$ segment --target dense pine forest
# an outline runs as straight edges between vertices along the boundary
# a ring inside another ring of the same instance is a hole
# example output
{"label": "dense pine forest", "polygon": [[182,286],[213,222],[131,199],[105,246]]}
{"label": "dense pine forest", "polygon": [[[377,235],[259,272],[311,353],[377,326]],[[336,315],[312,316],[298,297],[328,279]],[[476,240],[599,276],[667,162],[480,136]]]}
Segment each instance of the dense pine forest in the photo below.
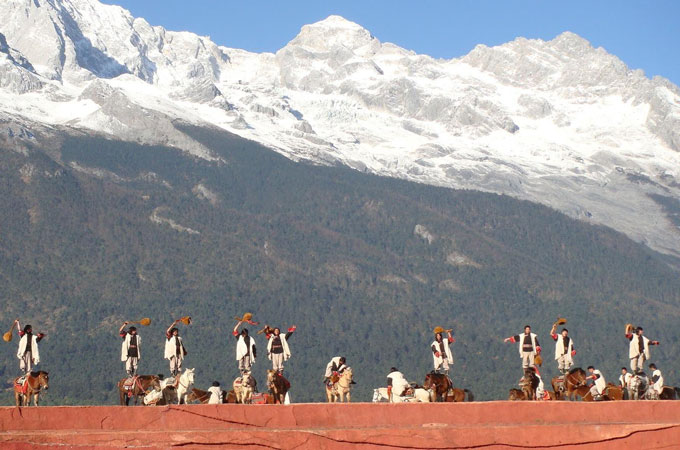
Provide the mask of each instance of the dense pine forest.
{"label": "dense pine forest", "polygon": [[[169,373],[163,354],[163,333],[173,320],[189,314],[195,323],[179,327],[188,351],[185,367],[196,367],[198,388],[207,388],[214,379],[228,386],[236,375],[234,317],[250,311],[264,325],[299,327],[289,342],[293,355],[287,366],[293,401],[323,401],[322,372],[331,356],[344,355],[356,373],[355,401],[370,401],[372,389],[385,384],[385,376],[393,365],[420,383],[433,364],[429,346],[435,325],[455,329],[453,383],[471,389],[478,400],[503,399],[521,376],[517,347],[501,341],[531,323],[544,349],[544,374],[557,374],[548,330],[557,316],[565,316],[577,350],[577,366],[597,365],[613,382],[627,361],[628,343],[623,334],[626,322],[644,326],[647,335],[662,342],[651,354],[669,384],[680,384],[680,362],[672,356],[677,352],[680,293],[678,262],[661,256],[608,228],[577,221],[546,207],[500,195],[440,188],[370,175],[339,167],[322,167],[293,162],[265,148],[224,132],[178,124],[186,133],[213,150],[222,159],[213,162],[191,157],[177,149],[107,140],[101,137],[64,132],[50,145],[0,138],[0,308],[0,327],[8,328],[16,317],[48,335],[40,344],[41,366],[52,378],[46,404],[116,404],[115,383],[125,375],[117,330],[123,321],[151,317],[151,326],[139,328],[143,341],[140,373]],[[15,340],[0,344],[0,373],[7,389],[19,370]],[[259,334],[255,375],[263,391],[267,361],[265,338]],[[11,392],[5,392],[2,404],[12,404]]]}

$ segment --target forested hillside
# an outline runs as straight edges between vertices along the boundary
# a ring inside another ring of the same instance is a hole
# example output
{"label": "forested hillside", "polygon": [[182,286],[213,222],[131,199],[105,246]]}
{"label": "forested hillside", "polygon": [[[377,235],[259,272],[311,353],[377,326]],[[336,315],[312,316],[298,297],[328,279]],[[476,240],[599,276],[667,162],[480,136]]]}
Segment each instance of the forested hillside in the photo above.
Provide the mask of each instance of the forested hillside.
{"label": "forested hillside", "polygon": [[[663,343],[651,352],[669,384],[680,384],[680,362],[675,358],[680,312],[680,280],[668,261],[612,230],[575,221],[549,208],[503,196],[470,191],[456,191],[359,173],[351,170],[294,163],[261,146],[220,131],[176,125],[219,154],[223,161],[207,162],[174,150],[64,133],[50,145],[0,138],[0,258],[1,328],[8,328],[16,316],[48,335],[41,343],[42,369],[51,372],[49,404],[115,404],[115,382],[124,376],[117,331],[122,321],[151,317],[153,325],[139,329],[144,341],[141,373],[168,373],[162,354],[163,332],[174,319],[191,314],[195,324],[181,328],[189,354],[185,366],[197,368],[197,386],[206,388],[214,379],[229,385],[237,373],[232,331],[235,316],[250,310],[262,324],[299,327],[290,341],[293,356],[287,366],[294,401],[322,401],[324,366],[332,356],[345,355],[356,375],[355,400],[369,401],[372,389],[383,384],[390,366],[397,366],[411,379],[420,383],[433,362],[429,350],[433,326],[453,327],[455,337],[453,378],[456,385],[472,389],[478,399],[505,398],[521,374],[516,346],[501,342],[528,323],[539,333],[550,375],[556,372],[548,332],[555,317],[564,315],[576,344],[578,366],[598,365],[612,381],[627,360],[626,322],[643,325],[648,336]],[[6,383],[19,372],[15,341],[0,344],[0,374]],[[255,336],[260,353],[254,371],[263,390],[268,366],[263,336]],[[3,403],[12,401],[7,391]]]}

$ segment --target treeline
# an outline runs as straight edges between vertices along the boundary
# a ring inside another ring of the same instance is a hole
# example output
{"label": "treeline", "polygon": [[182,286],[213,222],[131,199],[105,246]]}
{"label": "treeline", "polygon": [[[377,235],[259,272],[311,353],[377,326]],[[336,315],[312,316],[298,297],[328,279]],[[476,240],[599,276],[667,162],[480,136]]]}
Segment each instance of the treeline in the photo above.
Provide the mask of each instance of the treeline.
{"label": "treeline", "polygon": [[[673,356],[680,310],[680,281],[665,259],[612,230],[575,221],[549,208],[493,194],[451,190],[362,174],[351,170],[294,163],[262,147],[223,132],[184,126],[183,130],[216,151],[224,161],[208,162],[187,156],[177,150],[87,137],[62,136],[60,148],[32,148],[27,156],[7,150],[0,150],[0,292],[7,298],[0,308],[0,325],[8,327],[16,316],[49,334],[41,344],[42,368],[51,372],[49,404],[115,404],[115,382],[124,375],[117,331],[122,322],[151,316],[153,325],[139,329],[144,340],[142,372],[168,374],[163,355],[163,331],[174,319],[191,314],[195,324],[180,328],[189,352],[185,366],[197,368],[197,387],[207,387],[214,379],[229,385],[237,373],[233,316],[252,311],[258,321],[282,327],[299,326],[290,342],[293,356],[287,366],[294,401],[322,401],[324,366],[332,356],[345,355],[358,379],[354,399],[368,401],[374,387],[382,386],[390,366],[397,366],[413,381],[421,382],[433,363],[429,350],[434,325],[455,328],[453,377],[456,385],[472,389],[478,399],[505,398],[521,374],[516,346],[502,343],[502,338],[519,332],[525,323],[531,324],[544,345],[548,376],[554,374],[553,347],[547,334],[556,316],[565,316],[578,352],[577,365],[598,365],[612,380],[628,359],[624,323],[643,324],[648,335],[663,342],[652,354],[670,384],[679,384],[680,364]],[[15,343],[0,345],[0,374],[8,382],[18,371]],[[254,372],[263,390],[267,362],[264,337],[255,336],[260,355]],[[96,178],[81,168],[103,169]],[[167,220],[156,224],[151,216]]]}

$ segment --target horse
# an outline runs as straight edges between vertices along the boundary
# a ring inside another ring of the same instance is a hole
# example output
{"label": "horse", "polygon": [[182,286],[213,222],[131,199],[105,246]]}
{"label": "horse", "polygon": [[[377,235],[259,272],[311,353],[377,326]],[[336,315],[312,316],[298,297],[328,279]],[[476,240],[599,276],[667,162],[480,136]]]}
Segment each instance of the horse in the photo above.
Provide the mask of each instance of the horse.
{"label": "horse", "polygon": [[391,399],[386,388],[382,387],[374,389],[372,402],[379,402],[383,400],[393,403],[398,403],[403,402],[407,403],[416,402],[422,402],[426,403],[431,402],[430,392],[423,388],[417,387],[408,389],[406,395],[398,396],[392,393]]}
{"label": "horse", "polygon": [[509,390],[509,395],[508,400],[510,401],[527,400],[526,395],[522,390],[515,388],[513,388]]}
{"label": "horse", "polygon": [[536,399],[536,390],[540,382],[539,378],[536,375],[532,370],[525,370],[524,376],[520,380],[519,385],[527,400],[532,400]]}
{"label": "horse", "polygon": [[649,379],[645,373],[642,372],[640,373],[633,374],[628,383],[628,395],[629,399],[634,400],[644,399],[647,392],[650,384]]}
{"label": "horse", "polygon": [[465,398],[467,393],[467,401],[470,402],[474,401],[474,397],[472,392],[470,390],[466,389],[455,388],[451,388],[447,393],[445,398],[445,402],[462,402],[466,401]]}
{"label": "horse", "polygon": [[572,400],[573,399],[574,389],[586,383],[586,372],[582,369],[577,367],[572,369],[565,375],[561,377],[556,377],[552,378],[551,382],[556,398]]}
{"label": "horse", "polygon": [[[156,389],[160,389],[160,378],[155,375],[139,375],[132,378],[132,381],[127,377],[120,380],[117,384],[119,390],[120,400],[120,405],[129,406],[129,399],[133,396],[135,397],[134,404],[137,405],[138,399],[141,395],[142,398],[146,393],[146,391],[152,388]],[[130,380],[129,389],[126,389],[126,382]]]}
{"label": "horse", "polygon": [[680,388],[668,386],[663,386],[663,389],[659,397],[660,400],[675,400],[679,398],[680,398]]}
{"label": "horse", "polygon": [[446,394],[452,387],[452,383],[447,374],[440,374],[433,371],[425,376],[423,387],[425,389],[432,392],[432,401],[445,401]]}
{"label": "horse", "polygon": [[195,372],[195,368],[189,369],[187,368],[180,376],[176,387],[177,393],[177,404],[186,403],[186,398],[189,390],[193,386],[194,382]]}
{"label": "horse", "polygon": [[[187,395],[186,399],[186,403],[198,402],[202,404],[207,404],[209,401],[211,395],[209,391],[195,388],[191,388],[191,392]],[[222,403],[237,403],[236,396],[233,389],[228,392],[224,390],[221,391],[222,397]]]}
{"label": "horse", "polygon": [[256,385],[254,378],[249,372],[245,372],[242,376],[235,379],[232,386],[236,396],[237,403],[250,403],[252,399],[252,395]]}
{"label": "horse", "polygon": [[49,381],[48,372],[42,371],[37,372],[32,372],[28,375],[26,375],[24,383],[20,384],[19,381],[22,377],[14,378],[14,388],[15,402],[17,407],[24,406],[29,406],[32,397],[34,406],[39,406],[39,396],[42,391],[48,389]]}
{"label": "horse", "polygon": [[[621,388],[617,386],[612,384],[608,384],[602,393],[601,397],[601,401],[619,400],[623,397],[622,393]],[[582,401],[589,402],[596,401],[593,397],[590,391],[590,386],[583,385],[576,388],[573,392],[577,395],[582,397]]]}
{"label": "horse", "polygon": [[347,402],[351,402],[351,396],[350,392],[352,379],[353,376],[352,369],[348,367],[342,373],[337,380],[331,379],[332,386],[326,385],[326,396],[329,403],[340,401],[340,402],[344,402],[345,396],[347,397]]}
{"label": "horse", "polygon": [[267,372],[267,383],[268,387],[274,398],[274,403],[284,404],[285,400],[286,394],[290,388],[290,384],[288,380],[281,374],[278,371],[269,369]]}

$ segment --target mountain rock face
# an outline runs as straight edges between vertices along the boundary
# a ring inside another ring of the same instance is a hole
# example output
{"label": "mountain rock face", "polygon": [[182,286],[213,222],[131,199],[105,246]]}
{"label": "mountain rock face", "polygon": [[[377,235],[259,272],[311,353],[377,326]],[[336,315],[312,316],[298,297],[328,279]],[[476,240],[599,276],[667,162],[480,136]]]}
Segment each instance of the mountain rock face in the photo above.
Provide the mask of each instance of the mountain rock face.
{"label": "mountain rock face", "polygon": [[75,131],[98,132],[114,139],[173,146],[208,162],[219,160],[210,150],[172,124],[177,120],[200,126],[213,125],[261,143],[293,159],[331,165],[345,165],[368,172],[442,186],[497,192],[545,204],[575,217],[614,228],[660,252],[680,256],[680,89],[659,76],[651,80],[573,33],[566,32],[550,41],[519,39],[497,47],[478,46],[461,59],[437,60],[378,40],[362,27],[335,15],[301,29],[301,33],[275,54],[256,54],[215,45],[209,38],[152,26],[119,7],[102,4],[94,0],[7,0],[0,13],[0,120],[24,123],[24,127],[66,126]]}

